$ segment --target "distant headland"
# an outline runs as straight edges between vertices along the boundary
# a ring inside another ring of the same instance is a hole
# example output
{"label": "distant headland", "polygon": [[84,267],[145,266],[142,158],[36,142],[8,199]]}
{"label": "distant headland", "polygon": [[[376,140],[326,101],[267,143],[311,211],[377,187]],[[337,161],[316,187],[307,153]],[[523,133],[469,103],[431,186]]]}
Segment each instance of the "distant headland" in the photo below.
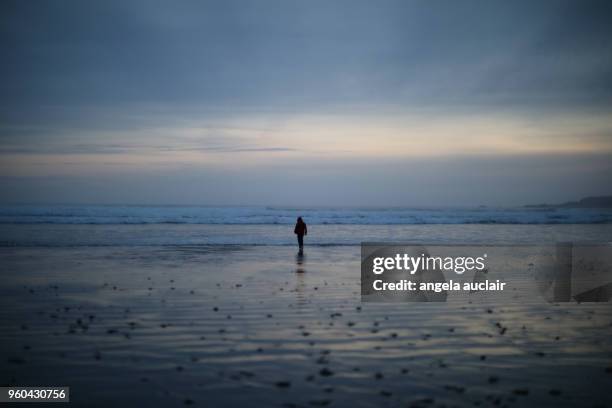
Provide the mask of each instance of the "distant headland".
{"label": "distant headland", "polygon": [[594,197],[585,197],[578,201],[573,201],[567,202],[560,204],[546,204],[526,205],[523,207],[530,208],[612,208],[612,196],[598,196]]}

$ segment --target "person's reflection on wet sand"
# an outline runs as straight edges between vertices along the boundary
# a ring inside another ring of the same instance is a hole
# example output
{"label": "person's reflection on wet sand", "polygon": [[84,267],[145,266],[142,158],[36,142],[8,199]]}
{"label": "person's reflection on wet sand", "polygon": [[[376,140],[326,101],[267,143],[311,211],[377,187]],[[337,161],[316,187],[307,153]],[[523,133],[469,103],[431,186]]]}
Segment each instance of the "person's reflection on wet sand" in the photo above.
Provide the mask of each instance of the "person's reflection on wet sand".
{"label": "person's reflection on wet sand", "polygon": [[309,300],[307,294],[306,282],[305,281],[306,271],[304,266],[305,262],[305,256],[301,250],[296,256],[296,267],[295,271],[296,277],[296,283],[295,287],[293,291],[296,295],[296,301],[297,311],[299,314],[303,307],[309,304]]}
{"label": "person's reflection on wet sand", "polygon": [[303,252],[304,251],[299,251],[297,255],[296,256],[296,273],[305,273],[305,267],[304,269],[305,260],[305,256]]}

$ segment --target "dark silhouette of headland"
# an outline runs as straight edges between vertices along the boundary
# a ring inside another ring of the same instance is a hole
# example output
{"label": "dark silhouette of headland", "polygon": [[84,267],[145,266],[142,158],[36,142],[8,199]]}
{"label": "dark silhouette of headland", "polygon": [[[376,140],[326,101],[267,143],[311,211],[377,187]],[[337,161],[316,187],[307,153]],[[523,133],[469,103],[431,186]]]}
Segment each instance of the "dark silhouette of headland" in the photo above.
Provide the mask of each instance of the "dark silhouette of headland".
{"label": "dark silhouette of headland", "polygon": [[526,205],[523,207],[530,208],[612,208],[612,196],[594,196],[592,197],[585,197],[578,201],[572,201],[560,204],[546,204]]}

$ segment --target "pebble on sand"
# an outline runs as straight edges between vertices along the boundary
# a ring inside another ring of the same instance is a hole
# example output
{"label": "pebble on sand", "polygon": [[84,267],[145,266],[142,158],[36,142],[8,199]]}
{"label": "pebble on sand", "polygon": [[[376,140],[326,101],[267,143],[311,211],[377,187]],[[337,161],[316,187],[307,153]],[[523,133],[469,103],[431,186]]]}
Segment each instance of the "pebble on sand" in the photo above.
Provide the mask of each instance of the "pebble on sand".
{"label": "pebble on sand", "polygon": [[275,383],[276,387],[281,388],[289,388],[291,385],[292,384],[288,381],[279,381]]}
{"label": "pebble on sand", "polygon": [[319,372],[320,375],[325,377],[334,375],[333,374],[333,372],[329,369],[326,367],[322,369]]}

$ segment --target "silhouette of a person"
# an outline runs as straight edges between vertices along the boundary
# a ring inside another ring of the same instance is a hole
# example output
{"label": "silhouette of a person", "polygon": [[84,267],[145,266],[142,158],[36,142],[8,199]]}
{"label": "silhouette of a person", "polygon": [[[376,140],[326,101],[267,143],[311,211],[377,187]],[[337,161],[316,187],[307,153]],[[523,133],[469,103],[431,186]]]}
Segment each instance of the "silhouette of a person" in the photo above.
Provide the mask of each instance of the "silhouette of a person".
{"label": "silhouette of a person", "polygon": [[307,227],[302,218],[303,217],[298,217],[297,220],[294,230],[294,232],[297,236],[299,248],[300,252],[303,251],[303,241],[304,235],[307,235]]}

